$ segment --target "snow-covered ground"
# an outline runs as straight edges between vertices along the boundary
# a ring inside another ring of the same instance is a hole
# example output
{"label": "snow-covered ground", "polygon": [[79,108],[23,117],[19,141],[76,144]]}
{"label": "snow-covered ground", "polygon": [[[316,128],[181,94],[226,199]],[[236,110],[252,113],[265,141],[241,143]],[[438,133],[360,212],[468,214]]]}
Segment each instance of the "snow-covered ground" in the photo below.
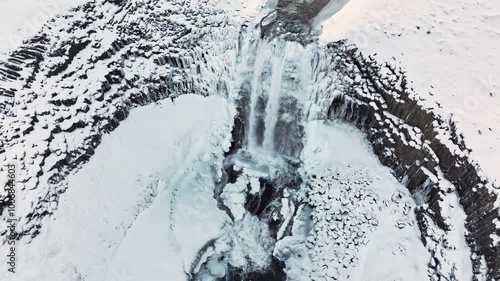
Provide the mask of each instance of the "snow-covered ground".
{"label": "snow-covered ground", "polygon": [[70,9],[91,0],[0,0],[0,17],[1,21],[0,32],[0,38],[2,38],[0,45],[0,60],[5,53],[13,50],[22,43],[22,41],[36,34],[41,29],[43,25],[57,15],[66,12]]}
{"label": "snow-covered ground", "polygon": [[[57,213],[44,221],[44,231],[28,245],[23,239],[17,247],[18,264],[15,279],[5,266],[0,267],[0,280],[53,280],[100,280],[144,280],[151,281],[164,280],[167,275],[171,281],[185,280],[184,266],[189,265],[199,249],[207,242],[217,236],[227,218],[225,213],[217,209],[212,186],[218,175],[212,171],[221,171],[223,151],[229,147],[234,110],[223,98],[186,95],[178,98],[174,104],[169,100],[137,109],[110,135],[105,136],[92,159],[77,173],[69,177],[69,190],[62,196]],[[6,257],[2,254],[0,263],[6,264]],[[130,279],[134,275],[137,279]]]}
{"label": "snow-covered ground", "polygon": [[454,119],[458,121],[457,130],[464,133],[466,143],[472,150],[471,157],[477,161],[490,179],[500,180],[500,170],[497,165],[500,154],[500,91],[499,87],[500,67],[500,2],[491,0],[468,1],[464,0],[452,0],[444,2],[437,0],[409,1],[397,0],[350,0],[338,13],[325,22],[321,38],[323,42],[345,39],[359,47],[365,54],[376,54],[380,62],[387,61],[404,69],[416,92],[429,108],[434,108],[444,116],[452,114]]}
{"label": "snow-covered ground", "polygon": [[[306,142],[302,157],[311,184],[308,190],[310,203],[313,207],[312,217],[315,224],[314,228],[307,238],[307,243],[313,262],[312,280],[323,280],[325,275],[336,280],[391,280],[412,281],[427,280],[427,263],[430,259],[429,253],[420,241],[420,232],[416,223],[414,212],[415,204],[407,189],[393,177],[388,168],[381,165],[361,132],[349,125],[340,123],[329,124],[322,121],[313,121],[308,124],[306,130]],[[469,275],[471,270],[469,262]]]}
{"label": "snow-covered ground", "polygon": [[[466,144],[473,150],[472,156],[481,166],[490,178],[500,178],[500,173],[497,165],[500,154],[500,96],[498,85],[500,54],[500,2],[489,0],[474,1],[454,0],[445,3],[435,0],[416,1],[350,0],[339,12],[325,22],[321,38],[323,42],[345,39],[361,48],[367,54],[377,54],[379,61],[388,61],[405,69],[416,91],[429,107],[436,109],[445,116],[452,114],[458,122],[458,130],[465,133]],[[0,57],[20,44],[24,38],[34,35],[46,21],[58,14],[89,0],[0,0],[0,16],[2,23],[0,30]],[[251,14],[266,2],[262,0],[247,1],[229,0],[221,1],[221,5],[233,6],[242,13]]]}
{"label": "snow-covered ground", "polygon": [[[0,0],[0,20],[1,18],[0,33],[0,59],[5,58],[8,53],[18,47],[24,40],[33,36],[41,30],[42,26],[56,16],[64,15],[68,10],[82,4],[93,1],[94,0]],[[259,12],[260,8],[267,2],[264,0],[222,0],[212,2],[218,2],[218,6],[227,10],[234,10],[239,14],[248,16]],[[146,2],[143,0],[132,0],[139,2]]]}

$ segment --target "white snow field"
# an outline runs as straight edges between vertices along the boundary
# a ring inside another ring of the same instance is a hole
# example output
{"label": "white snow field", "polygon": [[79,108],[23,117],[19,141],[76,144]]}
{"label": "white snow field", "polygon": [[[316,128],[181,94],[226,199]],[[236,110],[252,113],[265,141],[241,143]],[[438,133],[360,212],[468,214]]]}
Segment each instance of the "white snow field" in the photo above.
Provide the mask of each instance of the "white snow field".
{"label": "white snow field", "polygon": [[[229,147],[234,108],[222,98],[187,95],[178,98],[174,104],[169,100],[137,109],[110,135],[105,136],[90,162],[69,178],[69,188],[63,196],[56,214],[44,221],[44,231],[30,243],[18,246],[19,265],[15,281],[62,280],[137,281],[185,281],[189,267],[195,259],[198,250],[211,240],[222,236],[225,225],[229,223],[229,217],[217,208],[213,193],[213,186],[222,168],[223,151]],[[302,157],[305,172],[315,186],[309,190],[314,230],[306,234],[300,226],[294,226],[293,235],[279,241],[274,254],[279,256],[287,251],[288,280],[323,280],[325,275],[343,280],[389,280],[412,281],[426,280],[426,265],[431,257],[421,242],[413,211],[415,204],[406,189],[391,176],[390,170],[379,163],[361,132],[349,125],[338,123],[330,124],[312,120],[306,127],[306,142]],[[243,222],[239,235],[246,236],[256,230],[248,227],[251,223]],[[457,247],[457,259],[470,255],[464,247]],[[470,264],[463,263],[464,281],[470,272]],[[10,273],[1,271],[0,280],[10,280]],[[330,239],[333,230],[335,239]]]}
{"label": "white snow field", "polygon": [[36,34],[41,29],[44,24],[55,16],[66,12],[70,9],[84,3],[89,2],[89,0],[0,0],[0,18],[1,20],[0,35],[1,40],[0,45],[0,58],[8,52],[11,51],[21,44],[23,40],[28,38]]}
{"label": "white snow field", "polygon": [[[308,190],[310,203],[314,208],[312,215],[315,226],[307,239],[309,255],[314,258],[312,280],[323,280],[325,275],[335,280],[378,281],[394,280],[407,281],[428,280],[427,271],[427,264],[430,260],[430,255],[420,240],[420,232],[417,225],[414,211],[416,204],[407,189],[392,176],[390,169],[381,165],[364,136],[358,129],[344,123],[328,123],[321,121],[311,121],[306,128],[306,140],[302,159],[312,186]],[[443,251],[444,260],[457,266],[457,280],[471,280],[472,274],[469,250],[462,234],[449,240],[455,249]],[[459,216],[460,207],[455,210]],[[454,225],[464,225],[462,221]]]}
{"label": "white snow field", "polygon": [[[184,265],[189,265],[199,249],[209,240],[220,235],[220,230],[227,219],[227,215],[216,207],[212,186],[218,175],[212,171],[219,171],[224,149],[229,148],[234,109],[223,98],[186,95],[178,98],[174,104],[169,100],[137,109],[110,135],[105,136],[95,155],[82,169],[69,178],[69,188],[60,201],[58,212],[44,222],[45,230],[28,245],[24,239],[18,247],[18,265],[15,277],[2,266],[0,273],[0,280],[39,281],[97,280],[116,281],[133,280],[150,281],[165,280],[165,275],[171,281],[184,280]],[[2,254],[0,263],[6,264],[6,257]]]}
{"label": "white snow field", "polygon": [[323,23],[321,38],[324,43],[344,39],[355,44],[366,55],[375,55],[379,62],[387,61],[406,70],[408,79],[413,82],[413,87],[423,104],[444,116],[452,116],[457,122],[458,131],[464,134],[466,143],[472,150],[471,157],[478,162],[490,180],[500,181],[500,170],[498,166],[500,155],[500,16],[500,2],[491,0],[468,1],[460,0],[441,1],[437,0],[407,1],[401,0],[351,0],[335,15]]}
{"label": "white snow field", "polygon": [[[307,136],[302,158],[310,183],[308,190],[309,202],[313,208],[311,215],[315,227],[307,234],[298,226],[291,235],[278,242],[274,255],[286,257],[288,280],[330,280],[383,281],[390,280],[411,281],[428,280],[426,265],[431,256],[420,241],[420,235],[413,212],[415,204],[406,188],[392,176],[389,169],[381,165],[360,131],[348,125],[340,123],[325,123],[321,121],[312,121],[306,127]],[[470,277],[471,267],[464,269]]]}

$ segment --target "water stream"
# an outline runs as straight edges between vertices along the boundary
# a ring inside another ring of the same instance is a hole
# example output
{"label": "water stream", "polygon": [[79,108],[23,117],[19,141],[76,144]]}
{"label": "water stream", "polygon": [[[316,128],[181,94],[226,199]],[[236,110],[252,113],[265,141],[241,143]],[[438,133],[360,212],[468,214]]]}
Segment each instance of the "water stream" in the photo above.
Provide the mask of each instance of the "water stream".
{"label": "water stream", "polygon": [[[238,86],[232,98],[238,106],[237,116],[233,133],[233,146],[226,156],[223,180],[216,187],[215,196],[219,203],[219,208],[227,212],[233,223],[225,236],[205,247],[199,256],[203,256],[207,250],[218,253],[217,244],[224,240],[228,250],[212,256],[211,261],[192,266],[200,271],[191,273],[194,280],[208,280],[213,277],[214,264],[223,264],[226,271],[221,280],[285,280],[286,276],[283,271],[284,264],[275,258],[272,253],[279,233],[283,234],[287,229],[285,219],[281,213],[283,193],[284,189],[299,190],[303,182],[299,170],[301,165],[300,156],[303,146],[305,111],[305,102],[308,98],[312,80],[311,59],[307,47],[297,42],[285,40],[281,37],[259,40],[259,30],[249,32],[242,30],[243,42],[236,59],[239,72],[232,76],[238,79],[232,82]],[[245,229],[250,224],[254,230],[243,239],[237,229]],[[244,243],[246,249],[234,250]]]}

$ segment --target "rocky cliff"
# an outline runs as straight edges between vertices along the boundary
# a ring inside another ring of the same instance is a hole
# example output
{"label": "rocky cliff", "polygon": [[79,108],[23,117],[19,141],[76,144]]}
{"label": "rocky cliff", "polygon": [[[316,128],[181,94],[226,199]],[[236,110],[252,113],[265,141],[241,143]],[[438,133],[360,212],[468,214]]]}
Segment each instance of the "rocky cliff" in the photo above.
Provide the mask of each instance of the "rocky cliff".
{"label": "rocky cliff", "polygon": [[[207,63],[207,53],[225,52],[216,46],[207,46],[208,42],[218,40],[231,30],[221,8],[201,3],[162,3],[126,2],[114,3],[103,1],[103,3],[89,2],[46,24],[39,33],[14,51],[7,60],[0,62],[0,158],[3,163],[17,163],[18,197],[23,198],[18,208],[21,219],[18,239],[24,236],[35,237],[39,232],[42,218],[56,210],[59,196],[66,188],[65,177],[88,160],[100,142],[102,135],[115,129],[127,116],[131,108],[187,93],[206,95],[214,91],[206,85],[214,85],[206,75],[201,81],[201,73],[213,69],[217,65]],[[9,199],[7,193],[2,191],[0,195],[0,206],[7,207]],[[6,179],[6,169],[1,167],[2,180]],[[6,229],[2,221],[1,234],[6,235]],[[230,44],[221,48],[232,48]]]}
{"label": "rocky cliff", "polygon": [[433,113],[432,109],[424,108],[419,102],[418,95],[413,92],[403,72],[392,67],[388,64],[381,65],[371,56],[366,57],[354,47],[339,42],[328,45],[331,63],[329,71],[344,74],[345,93],[336,96],[333,100],[328,112],[328,119],[341,119],[353,124],[364,131],[380,161],[393,170],[395,176],[415,195],[425,193],[424,200],[417,199],[420,206],[418,213],[423,242],[428,244],[430,235],[424,217],[429,216],[442,230],[447,231],[451,227],[442,213],[443,198],[446,194],[456,192],[467,216],[465,224],[468,231],[467,240],[473,253],[474,271],[478,274],[481,266],[480,258],[484,256],[488,269],[489,280],[500,279],[500,246],[494,244],[492,237],[500,234],[496,226],[499,217],[498,198],[498,191],[500,187],[492,185],[482,173],[478,164],[471,161],[468,156],[469,151],[464,143],[463,135],[456,131],[454,122]]}

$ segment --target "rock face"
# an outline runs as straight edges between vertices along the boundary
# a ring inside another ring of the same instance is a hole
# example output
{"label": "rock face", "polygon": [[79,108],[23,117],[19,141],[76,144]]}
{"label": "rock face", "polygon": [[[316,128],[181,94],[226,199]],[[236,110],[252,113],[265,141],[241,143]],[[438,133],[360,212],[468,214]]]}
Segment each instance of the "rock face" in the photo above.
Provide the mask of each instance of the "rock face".
{"label": "rock face", "polygon": [[[217,5],[182,1],[165,3],[161,2],[99,1],[85,4],[60,17],[56,18],[43,27],[40,33],[13,52],[7,60],[0,63],[0,162],[17,164],[17,183],[16,188],[19,198],[26,198],[19,202],[18,214],[21,218],[17,232],[17,237],[35,237],[39,232],[42,218],[56,210],[59,196],[66,188],[65,177],[84,163],[92,156],[103,135],[115,129],[128,115],[131,108],[187,93],[206,95],[217,90],[209,88],[218,83],[211,81],[210,75],[202,75],[208,71],[213,76],[213,68],[218,66],[207,61],[208,52],[221,53],[234,45],[207,47],[208,42],[221,41],[222,36],[231,41],[227,34],[234,28],[227,25],[227,18],[220,17],[223,11]],[[10,199],[7,193],[2,190],[0,194],[0,204],[4,209]],[[6,226],[4,219],[0,223],[0,232],[4,238]],[[3,165],[0,170],[2,180],[7,179]]]}
{"label": "rock face", "polygon": [[[478,275],[480,266],[480,257],[484,255],[488,269],[488,280],[500,279],[500,246],[494,245],[491,235],[500,234],[494,223],[499,218],[499,210],[495,203],[499,196],[492,190],[497,189],[482,176],[478,165],[468,158],[469,151],[466,147],[461,136],[456,130],[453,121],[444,119],[419,104],[417,97],[412,94],[404,74],[387,64],[383,66],[377,64],[372,57],[365,58],[357,49],[338,43],[333,43],[328,46],[328,50],[334,53],[333,58],[332,71],[345,74],[347,92],[334,98],[328,112],[329,119],[341,119],[353,124],[364,131],[380,161],[394,171],[394,175],[414,194],[424,191],[428,193],[424,203],[419,210],[421,218],[424,214],[430,215],[436,224],[445,231],[450,227],[442,216],[440,203],[445,194],[451,192],[450,187],[442,183],[448,180],[457,192],[467,217],[465,224],[468,231],[467,240],[473,253],[474,273]],[[421,219],[421,231],[426,234],[425,224]],[[427,243],[424,236],[422,242]]]}

